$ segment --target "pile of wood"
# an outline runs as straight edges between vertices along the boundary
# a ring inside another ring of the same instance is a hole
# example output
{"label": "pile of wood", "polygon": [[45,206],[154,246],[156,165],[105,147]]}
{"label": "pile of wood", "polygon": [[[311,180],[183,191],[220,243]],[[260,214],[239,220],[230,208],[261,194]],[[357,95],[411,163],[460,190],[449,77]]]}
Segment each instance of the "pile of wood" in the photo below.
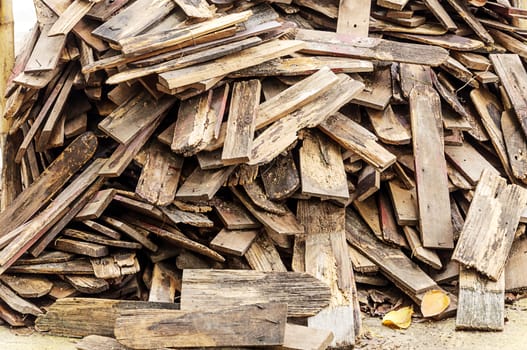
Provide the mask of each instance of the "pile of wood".
{"label": "pile of wood", "polygon": [[[4,115],[11,125],[4,153],[0,247],[0,318],[14,327],[35,323],[38,331],[83,338],[78,349],[271,346],[296,350],[353,345],[361,330],[361,309],[378,315],[413,302],[417,316],[425,294],[433,289],[449,296],[450,302],[435,318],[456,316],[458,329],[503,330],[505,292],[527,289],[525,224],[527,220],[527,73],[521,60],[527,57],[527,10],[504,1],[370,0],[191,1],[179,0],[35,0],[38,22],[17,59],[8,85]],[[410,298],[401,301],[392,286]]]}

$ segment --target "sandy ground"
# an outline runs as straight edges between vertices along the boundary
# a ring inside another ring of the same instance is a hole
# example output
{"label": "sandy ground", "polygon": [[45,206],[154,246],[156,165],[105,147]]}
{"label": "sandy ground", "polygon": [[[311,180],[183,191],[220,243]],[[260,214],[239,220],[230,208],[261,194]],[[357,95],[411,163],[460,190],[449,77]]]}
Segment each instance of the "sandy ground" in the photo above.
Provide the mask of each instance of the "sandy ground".
{"label": "sandy ground", "polygon": [[[477,332],[455,332],[455,318],[448,319],[438,322],[415,322],[406,330],[393,330],[381,325],[381,320],[377,318],[366,317],[363,321],[364,335],[355,349],[390,350],[433,350],[437,349],[448,350],[468,350],[505,349],[510,350],[527,349],[527,299],[523,299],[512,306],[507,305],[505,331],[493,333]],[[44,336],[30,330],[18,331],[11,330],[6,327],[0,326],[0,349],[19,350],[75,350],[74,339]]]}

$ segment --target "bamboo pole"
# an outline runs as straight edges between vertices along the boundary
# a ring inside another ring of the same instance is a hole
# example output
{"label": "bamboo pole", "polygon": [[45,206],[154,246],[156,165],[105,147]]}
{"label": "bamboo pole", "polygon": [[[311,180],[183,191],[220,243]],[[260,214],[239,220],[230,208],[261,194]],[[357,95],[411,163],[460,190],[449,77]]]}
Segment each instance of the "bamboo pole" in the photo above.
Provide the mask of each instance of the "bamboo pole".
{"label": "bamboo pole", "polygon": [[19,189],[14,188],[12,178],[14,173],[18,173],[15,169],[14,159],[7,154],[11,148],[8,132],[11,124],[9,120],[3,118],[6,101],[5,96],[6,92],[7,82],[14,64],[14,24],[12,4],[12,0],[0,0],[0,96],[0,146],[2,157],[1,161],[0,186],[0,210],[2,210],[13,200]]}

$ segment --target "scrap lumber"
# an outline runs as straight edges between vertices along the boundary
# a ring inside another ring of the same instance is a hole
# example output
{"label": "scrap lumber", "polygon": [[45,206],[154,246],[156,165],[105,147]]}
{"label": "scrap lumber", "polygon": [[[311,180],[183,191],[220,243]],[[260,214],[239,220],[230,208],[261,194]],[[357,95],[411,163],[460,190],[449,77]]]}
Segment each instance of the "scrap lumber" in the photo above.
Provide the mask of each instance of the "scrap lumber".
{"label": "scrap lumber", "polygon": [[482,174],[465,220],[462,232],[453,254],[452,259],[462,264],[468,268],[473,268],[493,281],[498,281],[502,273],[514,239],[514,235],[519,222],[520,215],[527,202],[527,191],[516,185],[507,185],[505,179],[486,170]]}
{"label": "scrap lumber", "polygon": [[[248,305],[260,302],[275,303],[284,303],[288,305],[287,316],[292,317],[304,317],[314,315],[329,304],[330,296],[330,289],[325,283],[306,273],[286,272],[265,272],[242,270],[213,270],[187,269],[183,271],[181,297],[181,311],[197,311],[205,308],[210,311],[226,309],[241,305]],[[245,288],[249,282],[251,286],[250,292]]]}
{"label": "scrap lumber", "polygon": [[524,291],[527,287],[527,281],[524,274],[522,272],[527,262],[527,242],[523,237],[514,241],[511,250],[508,260],[504,269],[505,281],[505,291]]}

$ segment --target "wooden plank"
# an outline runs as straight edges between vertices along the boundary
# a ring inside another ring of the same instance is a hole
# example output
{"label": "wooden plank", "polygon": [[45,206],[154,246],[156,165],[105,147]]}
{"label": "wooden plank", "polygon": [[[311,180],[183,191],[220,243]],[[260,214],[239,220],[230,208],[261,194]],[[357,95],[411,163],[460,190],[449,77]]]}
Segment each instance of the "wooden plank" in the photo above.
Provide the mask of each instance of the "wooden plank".
{"label": "wooden plank", "polygon": [[23,299],[19,296],[12,290],[4,284],[5,283],[0,282],[0,299],[8,305],[12,309],[23,314],[28,314],[36,316],[41,315],[43,312],[35,305]]}
{"label": "wooden plank", "polygon": [[260,232],[260,233],[249,247],[244,256],[251,268],[256,271],[267,272],[287,272],[287,268],[285,266],[275,245],[275,243],[271,238],[268,232],[272,231],[268,231],[266,232]]}
{"label": "wooden plank", "polygon": [[344,168],[344,164],[339,146],[320,133],[313,132],[304,134],[302,146],[299,151],[300,175],[302,187],[302,194],[319,197],[327,199],[342,199],[347,200],[349,196],[346,173]]}
{"label": "wooden plank", "polygon": [[[330,289],[325,283],[306,273],[286,272],[265,272],[244,270],[185,269],[183,273],[181,296],[181,310],[188,311],[196,311],[206,309],[210,311],[222,310],[226,308],[257,303],[288,303],[288,317],[304,317],[316,314],[329,303],[330,295]],[[252,286],[249,294],[247,288],[247,284]]]}
{"label": "wooden plank", "polygon": [[233,230],[223,229],[218,233],[210,243],[211,248],[213,248],[221,252],[239,256],[243,256],[247,251],[257,236],[259,231],[257,230]]}
{"label": "wooden plank", "polygon": [[190,226],[206,228],[207,227],[209,228],[214,227],[214,222],[209,219],[206,215],[199,213],[190,212],[184,211],[172,206],[173,207],[163,207],[159,210],[165,215],[163,216],[174,225],[183,224],[192,225]]}
{"label": "wooden plank", "polygon": [[148,125],[155,121],[161,115],[168,111],[177,100],[171,96],[167,96],[157,100],[151,96],[148,92],[144,91],[120,106],[98,124],[98,127],[118,142],[122,144],[128,144]]}
{"label": "wooden plank", "polygon": [[66,183],[93,155],[97,147],[97,139],[93,133],[85,133],[73,141],[53,162],[26,190],[22,192],[10,206],[0,214],[0,223],[4,229],[2,236],[28,220],[50,200]]}
{"label": "wooden plank", "polygon": [[178,186],[184,159],[178,156],[169,151],[167,147],[157,142],[153,142],[146,151],[146,161],[141,172],[135,191],[140,197],[151,203],[161,206],[165,206],[171,203],[175,198],[176,190]]}
{"label": "wooden plank", "polygon": [[250,200],[247,195],[238,189],[231,187],[231,190],[251,214],[267,228],[272,231],[280,234],[289,235],[300,234],[304,233],[304,229],[302,225],[299,224],[295,216],[288,210],[281,215],[263,210],[255,206]]}
{"label": "wooden plank", "polygon": [[94,5],[96,3],[92,1],[78,0],[74,0],[62,14],[49,30],[48,36],[67,35],[75,26],[91,9]]}
{"label": "wooden plank", "polygon": [[[441,117],[439,96],[431,87],[424,85],[416,85],[410,94],[410,111],[412,127],[412,135],[415,165],[415,170],[419,216],[419,224],[422,242],[424,247],[431,248],[450,249],[454,247],[452,227],[450,212],[448,182],[442,137]],[[428,171],[433,168],[433,172]]]}
{"label": "wooden plank", "polygon": [[[133,3],[105,22],[93,31],[94,35],[112,43],[116,43],[123,38],[132,37],[146,29],[166,16],[177,6],[175,2],[167,0],[161,0],[151,1],[141,0]],[[134,24],[132,27],[130,23]]]}
{"label": "wooden plank", "polygon": [[525,137],[518,121],[513,115],[512,111],[503,111],[501,118],[501,129],[503,133],[503,138],[506,145],[506,149],[512,172],[514,177],[527,184],[527,144],[525,141]]}
{"label": "wooden plank", "polygon": [[[87,259],[79,259],[63,262],[55,262],[38,264],[22,265],[14,265],[6,271],[11,274],[40,274],[38,275],[47,274],[53,275],[60,274],[66,274],[70,275],[74,274],[85,275],[93,275],[94,271],[90,263]],[[53,289],[50,293],[52,297],[54,293]]]}
{"label": "wooden plank", "polygon": [[78,241],[64,238],[60,238],[55,240],[53,244],[55,248],[59,250],[76,254],[89,256],[92,257],[100,257],[108,255],[109,252],[108,247],[98,244],[87,242]]}
{"label": "wooden plank", "polygon": [[52,335],[72,337],[83,337],[89,335],[99,335],[103,336],[114,337],[114,328],[116,319],[128,310],[141,309],[159,309],[163,310],[178,309],[177,304],[136,301],[126,301],[92,298],[64,298],[58,300],[48,308],[48,312],[40,317],[36,321],[36,328],[41,332]]}
{"label": "wooden plank", "polygon": [[[485,44],[481,41],[462,36],[460,36],[453,34],[446,34],[436,36],[432,35],[410,34],[404,33],[389,33],[391,36],[409,40],[424,44],[432,45],[433,47],[462,51],[473,51],[484,48]],[[440,63],[444,65],[444,62]]]}
{"label": "wooden plank", "polygon": [[527,282],[526,275],[521,271],[524,271],[527,261],[527,240],[521,238],[514,241],[504,270],[505,280],[505,290],[514,292],[523,291],[527,288]]}
{"label": "wooden plank", "polygon": [[354,299],[352,294],[353,274],[345,236],[345,210],[327,202],[320,202],[312,200],[303,200],[298,202],[297,211],[298,218],[306,228],[305,247],[305,270],[331,287],[331,296],[330,305],[315,316],[308,318],[308,326],[332,331],[335,337],[331,346],[352,346],[355,342],[355,329],[360,326],[354,324]]}
{"label": "wooden plank", "polygon": [[51,25],[43,25],[41,29],[41,34],[25,67],[24,72],[28,73],[33,72],[53,71],[57,67],[61,53],[66,43],[66,35],[60,35],[53,37],[48,36]]}
{"label": "wooden plank", "polygon": [[401,10],[405,7],[408,2],[408,0],[377,0],[377,5],[380,6],[391,9],[396,10]]}
{"label": "wooden plank", "polygon": [[380,241],[384,240],[381,227],[380,216],[377,199],[376,200],[376,196],[371,196],[366,199],[362,201],[354,200],[353,203],[354,208],[356,209],[362,218],[374,234]]}
{"label": "wooden plank", "polygon": [[129,0],[115,0],[110,3],[102,2],[96,3],[86,15],[88,17],[99,21],[104,22],[110,18],[111,16],[128,3]]}
{"label": "wooden plank", "polygon": [[449,161],[472,185],[476,185],[478,183],[483,171],[486,170],[494,174],[499,175],[499,172],[490,164],[486,158],[482,155],[472,146],[468,142],[464,142],[462,146],[445,146],[445,155]]}
{"label": "wooden plank", "polygon": [[491,54],[489,57],[494,67],[496,73],[500,78],[501,83],[504,87],[510,100],[516,115],[525,134],[527,134],[527,99],[525,96],[525,91],[527,91],[527,82],[526,84],[527,73],[524,68],[518,55],[514,54]]}
{"label": "wooden plank", "polygon": [[220,203],[215,205],[214,208],[218,216],[227,230],[239,230],[257,228],[261,226],[247,211],[244,207],[235,202],[231,202],[221,201]]}
{"label": "wooden plank", "polygon": [[344,75],[339,75],[339,84],[334,84],[331,89],[322,95],[316,100],[306,105],[282,118],[269,127],[254,139],[252,154],[249,164],[254,165],[268,163],[278,155],[289,147],[298,137],[297,132],[306,127],[313,127],[318,125],[348,102],[362,89],[364,85]]}
{"label": "wooden plank", "polygon": [[116,229],[124,233],[141,244],[147,249],[153,252],[158,251],[158,246],[142,234],[142,233],[126,223],[119,220],[115,218],[105,216],[101,218],[104,222]]}
{"label": "wooden plank", "polygon": [[348,245],[349,254],[352,265],[354,271],[359,272],[365,274],[374,274],[379,271],[379,267],[369,259],[350,245]]}
{"label": "wooden plank", "polygon": [[243,163],[249,161],[252,149],[252,145],[256,123],[256,118],[261,92],[261,84],[259,80],[240,81],[234,84],[227,124],[227,131],[222,154],[222,160],[225,165],[229,165]]}
{"label": "wooden plank", "polygon": [[363,79],[362,81],[365,85],[364,90],[357,95],[353,100],[353,103],[378,110],[385,110],[392,97],[392,91],[390,67],[377,68],[373,73],[367,73],[362,75]]}
{"label": "wooden plank", "polygon": [[263,185],[264,185],[265,191],[269,199],[277,201],[285,199],[291,196],[300,186],[300,177],[295,163],[290,153],[286,154],[288,155],[282,156],[280,155],[260,173]]}
{"label": "wooden plank", "polygon": [[210,6],[205,0],[192,1],[186,0],[174,0],[177,4],[183,11],[187,16],[193,18],[206,19],[210,18],[214,16],[215,8],[214,6]]}
{"label": "wooden plank", "polygon": [[285,327],[284,343],[278,347],[274,347],[275,350],[281,349],[286,350],[306,350],[304,349],[321,350],[326,349],[332,342],[334,337],[331,331],[298,325],[290,323],[287,323]]}
{"label": "wooden plank", "polygon": [[90,220],[83,220],[82,223],[93,230],[104,235],[113,239],[118,240],[121,238],[121,234],[118,232],[106,226],[94,221]]}
{"label": "wooden plank", "polygon": [[351,35],[339,34],[328,32],[303,29],[299,29],[296,38],[298,40],[303,40],[306,42],[305,46],[301,51],[309,54],[339,56],[382,61],[410,63],[437,66],[444,62],[448,56],[447,52],[443,48],[422,45],[397,42],[382,39],[372,38],[368,38],[366,45],[363,38],[359,39]]}
{"label": "wooden plank", "polygon": [[283,40],[281,41],[273,41],[259,45],[225,57],[206,63],[169,72],[161,73],[159,77],[161,84],[171,89],[184,86],[211,78],[225,75],[232,72],[259,64],[272,59],[293,53],[302,48],[304,44],[300,41],[290,40]]}
{"label": "wooden plank", "polygon": [[162,263],[156,263],[153,268],[151,285],[150,288],[148,299],[149,302],[156,302],[173,303],[176,291],[176,280],[170,268],[166,264]]}
{"label": "wooden plank", "polygon": [[283,304],[265,304],[261,304],[241,306],[218,311],[148,310],[138,310],[130,311],[124,316],[117,318],[115,328],[116,339],[122,344],[133,348],[154,349],[162,347],[170,347],[187,348],[209,346],[255,346],[278,345],[283,343],[286,323],[287,305]]}
{"label": "wooden plank", "polygon": [[456,321],[456,330],[503,331],[505,315],[504,295],[505,279],[503,275],[495,282],[488,279],[478,274],[478,272],[461,268],[459,279],[459,300]]}
{"label": "wooden plank", "polygon": [[383,238],[384,242],[390,243],[402,247],[408,247],[408,243],[407,243],[396,222],[391,204],[387,194],[385,192],[381,192],[378,196],[378,201],[379,215]]}
{"label": "wooden plank", "polygon": [[140,269],[139,263],[136,257],[136,253],[134,252],[130,253],[122,252],[101,258],[94,258],[90,259],[94,274],[98,278],[107,279],[116,278],[120,278],[126,275],[130,275],[138,273]]}
{"label": "wooden plank", "polygon": [[362,202],[375,193],[380,190],[381,173],[372,166],[367,164],[360,172],[357,180],[356,191],[355,190],[356,197],[355,199]]}
{"label": "wooden plank", "polygon": [[180,200],[194,201],[205,200],[209,200],[213,198],[215,194],[227,179],[234,169],[234,166],[233,166],[212,170],[201,170],[198,166],[180,187],[176,194],[176,198]]}
{"label": "wooden plank", "polygon": [[450,5],[468,25],[480,39],[484,41],[487,45],[491,45],[495,42],[493,38],[486,29],[479,21],[470,10],[466,4],[460,1],[456,0],[446,0]]}
{"label": "wooden plank", "polygon": [[411,141],[411,132],[409,126],[403,122],[402,116],[399,114],[394,112],[392,105],[388,105],[384,110],[375,110],[368,107],[367,112],[376,135],[383,143],[396,145],[409,144]]}
{"label": "wooden plank", "polygon": [[44,277],[36,276],[24,276],[6,275],[2,275],[0,278],[1,281],[23,298],[38,298],[47,295],[51,290],[54,284]]}
{"label": "wooden plank", "polygon": [[75,275],[71,276],[65,276],[65,280],[69,283],[78,291],[84,294],[96,294],[101,293],[108,290],[110,286],[106,280],[97,278],[90,276],[80,276]]}
{"label": "wooden plank", "polygon": [[419,260],[433,268],[438,270],[442,268],[442,264],[440,259],[436,252],[432,250],[423,247],[420,240],[418,232],[413,228],[409,226],[404,226],[403,229],[406,239],[411,247],[412,257],[416,256],[415,257]]}
{"label": "wooden plank", "polygon": [[527,202],[527,191],[516,185],[507,185],[506,180],[497,175],[485,170],[482,175],[469,209],[462,231],[452,258],[468,268],[474,268],[479,272],[494,281],[499,279],[510,251],[521,213],[524,209]]}
{"label": "wooden plank", "polygon": [[337,33],[341,33],[355,35],[359,37],[368,37],[371,0],[361,0],[357,1],[349,0],[341,0],[339,6],[337,24]]}
{"label": "wooden plank", "polygon": [[103,236],[91,233],[84,232],[76,229],[67,228],[62,231],[62,233],[64,236],[73,238],[78,240],[95,243],[99,245],[107,246],[112,247],[117,247],[129,249],[141,249],[142,246],[138,243],[125,241],[115,240],[111,240]]}
{"label": "wooden plank", "polygon": [[108,206],[113,199],[116,193],[115,189],[110,188],[98,192],[83,208],[75,217],[76,220],[85,220],[94,219],[100,217],[104,211]]}
{"label": "wooden plank", "polygon": [[457,30],[457,26],[448,13],[438,0],[425,0],[423,1],[426,6],[433,14],[444,27],[450,31],[454,31]]}
{"label": "wooden plank", "polygon": [[338,77],[326,67],[322,67],[319,71],[313,74],[272,97],[259,105],[256,121],[256,129],[262,128],[276,121],[297,109],[302,107],[318,98],[327,91],[338,81]]}
{"label": "wooden plank", "polygon": [[437,288],[436,283],[426,274],[398,248],[394,248],[378,240],[372,235],[371,230],[367,227],[363,221],[352,209],[348,208],[346,212],[346,237],[349,243],[360,252],[377,264],[383,273],[392,281],[396,281],[398,286],[402,287],[402,291],[411,296],[414,296],[425,291]]}

